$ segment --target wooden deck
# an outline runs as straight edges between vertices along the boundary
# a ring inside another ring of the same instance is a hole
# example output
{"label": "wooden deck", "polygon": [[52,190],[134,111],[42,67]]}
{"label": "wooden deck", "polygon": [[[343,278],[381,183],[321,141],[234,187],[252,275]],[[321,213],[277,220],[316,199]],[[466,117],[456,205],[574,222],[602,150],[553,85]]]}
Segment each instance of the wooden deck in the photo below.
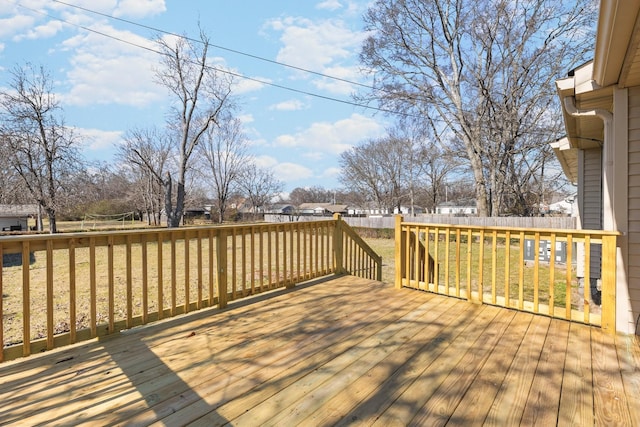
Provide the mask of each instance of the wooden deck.
{"label": "wooden deck", "polygon": [[640,425],[640,345],[635,337],[606,335],[596,328],[408,289],[396,290],[390,285],[348,276],[231,303],[226,310],[209,310],[128,331],[117,337],[93,341],[0,365],[0,424],[35,425],[148,425],[228,425],[240,426],[275,425],[486,425]]}

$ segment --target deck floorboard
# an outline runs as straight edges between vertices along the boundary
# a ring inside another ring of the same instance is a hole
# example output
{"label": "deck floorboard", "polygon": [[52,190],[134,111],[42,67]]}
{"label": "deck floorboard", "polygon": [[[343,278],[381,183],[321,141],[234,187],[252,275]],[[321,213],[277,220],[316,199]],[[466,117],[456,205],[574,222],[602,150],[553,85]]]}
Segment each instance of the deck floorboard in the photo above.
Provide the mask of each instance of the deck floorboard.
{"label": "deck floorboard", "polygon": [[640,425],[640,344],[637,337],[604,335],[598,328],[407,289],[396,290],[390,285],[344,275],[231,303],[225,310],[209,309],[126,331],[114,337],[97,339],[0,365],[0,425],[231,425],[235,426],[422,425]]}

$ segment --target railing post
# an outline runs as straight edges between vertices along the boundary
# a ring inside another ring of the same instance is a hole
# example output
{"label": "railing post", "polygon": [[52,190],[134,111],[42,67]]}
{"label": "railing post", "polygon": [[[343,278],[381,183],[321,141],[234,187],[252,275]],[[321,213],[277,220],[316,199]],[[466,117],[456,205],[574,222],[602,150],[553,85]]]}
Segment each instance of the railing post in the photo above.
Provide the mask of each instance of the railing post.
{"label": "railing post", "polygon": [[217,272],[218,294],[218,307],[222,309],[227,306],[227,274],[226,270],[227,266],[227,232],[225,228],[220,228],[218,234],[216,242]]}
{"label": "railing post", "polygon": [[602,309],[601,324],[601,328],[608,334],[616,334],[616,254],[617,250],[616,245],[617,239],[615,235],[602,236],[602,282],[601,305]]}
{"label": "railing post", "polygon": [[[4,324],[3,298],[1,297],[4,293],[3,288],[3,276],[2,272],[4,267],[3,262],[4,252],[3,247],[0,243],[0,343],[3,343],[2,349],[0,349],[0,362],[4,362]],[[72,325],[72,331],[74,330]]]}
{"label": "railing post", "polygon": [[394,235],[395,245],[395,288],[399,290],[402,286],[402,269],[404,265],[402,250],[404,249],[404,245],[402,244],[403,238],[402,229],[401,227],[403,219],[403,215],[397,214],[399,215],[395,215],[395,231]]}
{"label": "railing post", "polygon": [[22,242],[22,264],[23,302],[23,311],[22,315],[23,325],[23,356],[29,356],[31,353],[31,348],[30,344],[31,340],[31,330],[30,291],[30,275],[29,271],[30,261],[30,252],[29,241]]}
{"label": "railing post", "polygon": [[344,263],[343,265],[344,255],[343,232],[341,215],[338,213],[334,213],[333,218],[335,220],[335,224],[333,240],[333,249],[335,272],[337,274],[344,274]]}

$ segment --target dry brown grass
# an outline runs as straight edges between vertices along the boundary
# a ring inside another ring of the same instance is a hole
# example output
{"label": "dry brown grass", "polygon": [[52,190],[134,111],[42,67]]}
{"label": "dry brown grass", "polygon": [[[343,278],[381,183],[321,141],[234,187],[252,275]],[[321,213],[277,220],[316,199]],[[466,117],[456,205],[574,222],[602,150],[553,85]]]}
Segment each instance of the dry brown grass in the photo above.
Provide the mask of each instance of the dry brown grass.
{"label": "dry brown grass", "polygon": [[[53,324],[55,333],[70,331],[72,321],[77,330],[89,327],[93,319],[97,325],[108,322],[111,303],[115,320],[126,319],[130,310],[132,317],[158,312],[161,300],[163,310],[170,309],[177,312],[188,303],[200,302],[202,306],[212,305],[211,301],[217,297],[217,285],[215,276],[217,259],[215,246],[206,238],[199,241],[192,239],[186,248],[184,240],[168,241],[161,246],[163,263],[161,271],[158,262],[158,244],[155,240],[146,244],[146,270],[143,266],[143,244],[132,243],[128,258],[125,245],[113,246],[113,269],[108,268],[108,247],[95,247],[96,314],[91,314],[90,253],[88,248],[76,248],[73,268],[76,280],[75,292],[71,292],[70,284],[71,269],[68,250],[52,250],[53,286]],[[273,249],[270,257],[266,252],[260,257],[260,243],[257,234],[253,254],[249,248],[249,239],[245,242],[247,249],[243,263],[241,236],[236,237],[235,256],[232,245],[227,248],[228,292],[239,296],[271,289],[297,277],[311,277],[330,268],[327,242],[323,244],[325,259],[310,250],[312,243],[318,243],[318,237],[301,233],[304,237],[299,241],[288,240],[285,244],[280,230],[278,256]],[[22,265],[4,265],[2,272],[4,345],[12,345],[23,341],[24,294]],[[44,251],[32,252],[32,261],[29,267],[29,301],[31,340],[45,337],[47,328],[46,255]],[[276,232],[262,234],[264,247],[275,244]],[[296,259],[291,272],[291,253],[307,251],[305,258],[299,264]],[[110,304],[109,275],[112,270],[113,300]],[[69,317],[73,300],[76,306],[75,322]],[[75,231],[73,224],[62,224]],[[127,269],[127,257],[132,267]],[[300,242],[306,249],[296,247]],[[161,288],[163,299],[158,299]],[[215,260],[213,265],[208,264],[210,259]],[[142,274],[146,271],[146,282]]]}
{"label": "dry brown grass", "polygon": [[[209,283],[209,247],[207,243],[201,246],[203,265],[200,270],[197,263],[198,245],[192,241],[189,246],[189,269],[184,259],[185,249],[184,242],[178,241],[175,246],[176,258],[176,269],[172,271],[170,262],[164,261],[162,269],[162,303],[164,309],[184,305],[187,288],[191,302],[216,296],[216,283],[211,294]],[[158,311],[158,286],[157,243],[151,241],[147,246],[147,290],[143,290],[143,267],[142,245],[134,244],[131,248],[131,308],[133,316],[140,316],[143,312],[146,297],[147,313]],[[14,344],[22,341],[23,284],[22,266],[5,266],[2,272],[3,284],[3,320],[5,345]],[[70,273],[69,258],[66,250],[54,250],[53,254],[54,276],[53,302],[55,332],[64,332],[70,329],[69,309],[71,298],[69,277]],[[46,257],[44,253],[34,253],[35,260],[30,266],[30,302],[32,339],[46,336]],[[78,330],[89,326],[91,319],[91,292],[89,284],[89,249],[80,247],[76,251],[75,270],[77,279],[75,297],[77,315],[75,323]],[[255,253],[256,264],[253,271],[247,266],[241,266],[242,258],[238,255],[236,261],[236,281],[229,284],[229,291],[248,292],[252,284],[257,287],[270,286],[277,272],[274,266],[276,256],[272,256],[271,278],[267,277],[268,265],[268,255],[263,256],[262,265],[258,265],[259,255]],[[126,257],[125,246],[114,246],[114,290],[114,312],[117,319],[126,318],[128,307]],[[96,248],[96,297],[97,301],[96,324],[108,321],[109,305],[107,248]],[[393,238],[367,237],[365,232],[364,239],[383,259],[382,280],[387,283],[395,283],[395,243]],[[511,271],[510,280],[512,298],[518,294],[518,246],[513,246],[511,252]],[[542,263],[539,270],[540,294],[541,302],[549,299],[549,268]],[[555,299],[557,304],[564,303],[564,271],[561,265],[556,273]],[[486,249],[484,259],[485,283],[491,283],[490,273],[492,264],[491,253]],[[168,241],[162,248],[164,260],[171,260],[171,246]],[[504,288],[505,279],[503,270],[497,270],[497,283]],[[527,267],[524,279],[530,284],[533,280],[533,270]],[[497,265],[504,265],[504,251],[498,250]],[[444,245],[439,245],[439,263],[444,263]],[[524,299],[532,299],[531,288],[527,286]],[[462,251],[460,263],[466,266],[466,251]],[[475,250],[472,263],[477,269],[478,255]],[[440,264],[440,281],[444,281],[444,267]],[[450,280],[454,277],[453,262],[450,268]],[[64,228],[75,229],[73,224],[62,224]],[[491,292],[490,287],[485,284],[485,292]],[[280,261],[284,255],[280,245]],[[455,253],[450,253],[451,259],[455,259]],[[199,283],[199,272],[203,279]]]}

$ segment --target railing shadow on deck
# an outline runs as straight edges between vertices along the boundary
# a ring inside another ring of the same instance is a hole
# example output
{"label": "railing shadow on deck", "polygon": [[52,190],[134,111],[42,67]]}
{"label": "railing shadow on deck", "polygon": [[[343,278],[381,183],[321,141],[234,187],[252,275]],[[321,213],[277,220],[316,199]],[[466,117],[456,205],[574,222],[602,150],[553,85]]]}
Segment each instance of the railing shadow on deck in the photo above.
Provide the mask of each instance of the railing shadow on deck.
{"label": "railing shadow on deck", "polygon": [[[255,305],[268,300],[330,281],[333,275],[302,283],[294,288],[282,288],[230,302],[226,308],[213,307],[184,316],[171,318],[115,335],[101,337],[89,347],[90,351],[78,351],[76,346],[59,350],[52,365],[41,364],[38,357],[21,360],[19,367],[27,371],[37,366],[38,376],[21,376],[4,383],[2,388],[20,390],[37,387],[42,378],[50,378],[46,371],[61,372],[46,390],[37,390],[28,400],[20,399],[4,401],[11,407],[10,414],[0,414],[0,424],[15,422],[38,423],[44,417],[49,423],[62,424],[88,423],[109,424],[116,418],[134,424],[146,424],[169,417],[179,408],[192,406],[220,424],[226,423],[224,416],[216,412],[217,405],[210,402],[201,395],[203,387],[210,394],[214,388],[200,383],[205,380],[212,382],[210,374],[204,375],[199,382],[197,372],[204,369],[210,371],[210,357],[177,357],[190,345],[189,340],[202,340],[202,350],[216,356],[219,380],[214,387],[222,390],[230,385],[226,367],[220,362],[222,353],[243,347],[263,334],[243,334],[235,344],[208,338],[212,331],[224,331],[229,328],[228,322],[245,321],[248,309],[256,317],[272,315],[269,305]],[[257,371],[260,361],[238,360],[232,363],[243,363]],[[286,322],[280,321],[278,334],[288,334]],[[60,389],[60,399],[51,397],[52,389]],[[9,365],[0,366],[0,376],[4,369],[13,370]],[[224,312],[231,312],[227,317],[218,316]],[[290,329],[295,330],[297,326],[293,323]],[[162,356],[155,355],[159,348]],[[167,346],[175,349],[167,352]],[[69,377],[69,368],[74,374]],[[305,318],[305,323],[313,320]],[[100,363],[95,361],[105,359]]]}
{"label": "railing shadow on deck", "polygon": [[616,240],[619,233],[598,230],[534,229],[470,226],[405,222],[403,216],[397,215],[395,228],[396,286],[420,289],[484,304],[490,304],[599,326],[610,333],[615,333],[616,284]]}
{"label": "railing shadow on deck", "polygon": [[[347,274],[377,280],[381,280],[382,260],[337,214],[333,219],[303,223],[251,224],[165,229],[16,236],[0,237],[0,342],[4,343],[0,361],[10,360],[84,340],[111,334],[143,324],[213,306],[223,308],[231,301],[280,288],[291,288],[300,283],[328,275]],[[4,258],[20,256],[21,262],[9,267],[3,265]]]}

